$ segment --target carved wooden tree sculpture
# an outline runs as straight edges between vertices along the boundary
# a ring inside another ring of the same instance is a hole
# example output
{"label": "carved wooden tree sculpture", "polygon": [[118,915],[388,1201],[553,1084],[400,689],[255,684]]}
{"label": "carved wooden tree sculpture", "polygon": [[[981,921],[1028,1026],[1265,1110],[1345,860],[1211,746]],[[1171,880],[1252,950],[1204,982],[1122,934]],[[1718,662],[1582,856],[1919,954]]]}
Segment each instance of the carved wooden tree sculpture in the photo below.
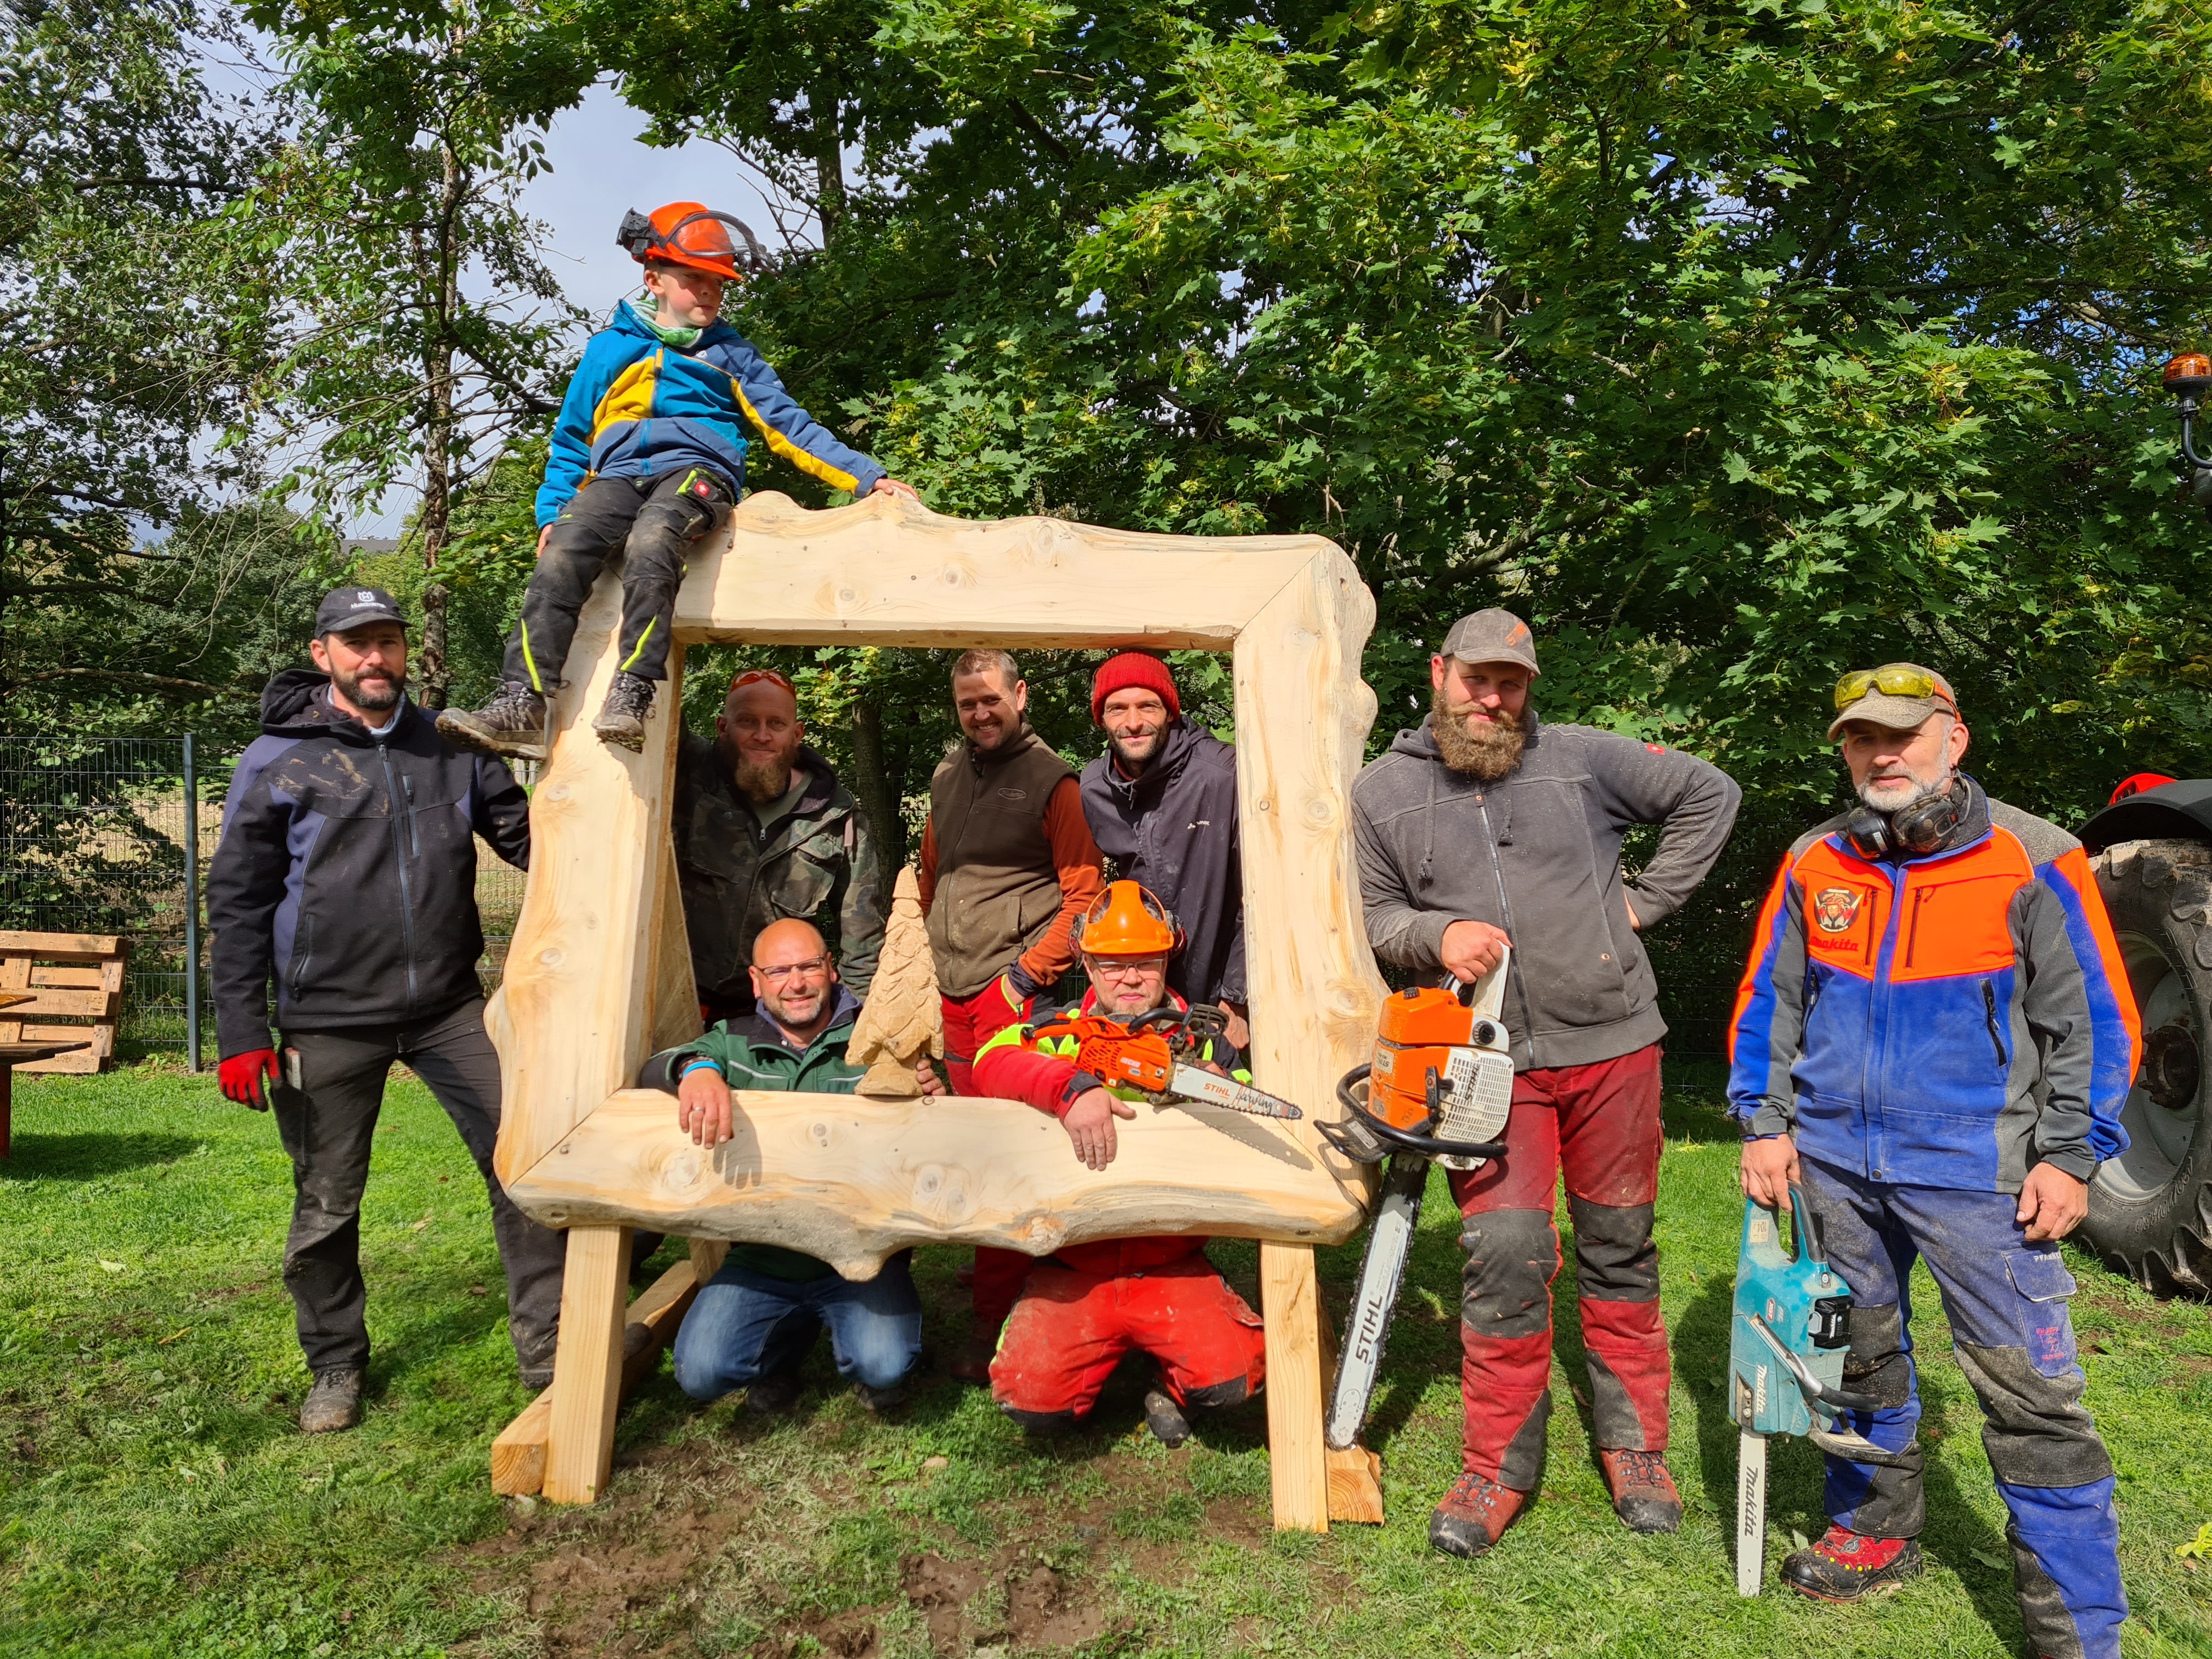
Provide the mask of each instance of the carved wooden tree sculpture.
{"label": "carved wooden tree sculpture", "polygon": [[[607,1480],[630,1326],[669,1329],[681,1297],[624,1310],[629,1229],[784,1244],[863,1279],[897,1251],[919,1243],[991,1244],[1039,1255],[1086,1240],[1172,1232],[1258,1238],[1275,1523],[1323,1530],[1332,1516],[1375,1518],[1365,1455],[1326,1450],[1321,1425],[1326,1340],[1310,1247],[1347,1238],[1363,1221],[1371,1177],[1322,1141],[1314,1122],[1338,1115],[1337,1080],[1370,1055],[1382,989],[1364,935],[1350,829],[1349,791],[1376,707],[1358,670],[1375,606],[1350,559],[1320,537],[1192,538],[1133,533],[1047,519],[962,522],[889,495],[817,514],[763,491],[734,513],[727,545],[696,551],[676,604],[670,688],[656,702],[637,756],[598,742],[589,724],[619,665],[619,581],[603,577],[579,621],[568,685],[551,702],[551,754],[532,800],[532,851],[526,896],[490,1026],[501,1049],[505,1094],[495,1168],[511,1197],[534,1220],[569,1230],[556,1379],[536,1421],[502,1437],[552,1501],[592,1501]],[[669,827],[684,647],[705,641],[813,646],[1194,648],[1232,653],[1255,1082],[1305,1109],[1303,1122],[1265,1121],[1201,1106],[1140,1110],[1109,1170],[1086,1170],[1049,1117],[1006,1100],[739,1092],[730,1142],[702,1149],[678,1129],[665,1095],[629,1086],[650,1052],[696,1036],[699,1020]]]}
{"label": "carved wooden tree sculpture", "polygon": [[908,865],[898,875],[878,968],[847,1051],[847,1063],[870,1066],[856,1088],[860,1095],[885,1098],[919,1097],[916,1066],[922,1055],[941,1060],[945,1054],[941,1005],[915,869]]}

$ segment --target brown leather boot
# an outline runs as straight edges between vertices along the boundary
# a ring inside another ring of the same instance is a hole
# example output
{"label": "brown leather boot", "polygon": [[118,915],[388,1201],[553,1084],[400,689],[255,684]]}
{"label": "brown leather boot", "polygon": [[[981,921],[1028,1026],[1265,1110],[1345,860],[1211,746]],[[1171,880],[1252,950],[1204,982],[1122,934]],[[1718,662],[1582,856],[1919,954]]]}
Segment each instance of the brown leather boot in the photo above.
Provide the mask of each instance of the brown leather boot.
{"label": "brown leather boot", "polygon": [[1644,1534],[1672,1534],[1678,1530],[1682,1511],[1680,1496],[1660,1453],[1633,1449],[1601,1449],[1600,1458],[1617,1514],[1632,1530]]}
{"label": "brown leather boot", "polygon": [[1428,1535],[1432,1547],[1443,1553],[1467,1559],[1480,1556],[1493,1547],[1525,1504],[1528,1494],[1502,1486],[1480,1474],[1465,1471],[1432,1513]]}

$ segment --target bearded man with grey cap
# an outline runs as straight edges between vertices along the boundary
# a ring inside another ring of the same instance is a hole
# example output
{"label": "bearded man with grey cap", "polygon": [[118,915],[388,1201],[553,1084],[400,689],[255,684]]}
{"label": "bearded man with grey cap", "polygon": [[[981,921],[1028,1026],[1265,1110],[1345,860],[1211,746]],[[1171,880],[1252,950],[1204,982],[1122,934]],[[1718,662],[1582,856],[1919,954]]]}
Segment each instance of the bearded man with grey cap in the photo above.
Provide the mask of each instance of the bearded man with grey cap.
{"label": "bearded man with grey cap", "polygon": [[[1595,1436],[1618,1514],[1636,1531],[1674,1531],[1681,1504],[1665,1465],[1669,1367],[1652,1231],[1660,1146],[1660,1018],[1653,973],[1637,934],[1678,910],[1723,850],[1741,793],[1717,768],[1674,750],[1583,726],[1541,726],[1529,699],[1539,666],[1531,629],[1510,612],[1487,609],[1457,621],[1431,661],[1432,712],[1362,772],[1352,790],[1353,822],[1368,938],[1382,959],[1432,977],[1446,971],[1470,983],[1511,952],[1505,1008],[1516,1073],[1502,1157],[1450,1178],[1468,1254],[1462,1294],[1463,1474],[1431,1517],[1431,1543],[1450,1555],[1475,1556],[1492,1547],[1540,1481],[1549,1402],[1551,1283],[1560,1261],[1553,1215],[1563,1172],[1576,1236],[1577,1273]],[[1632,885],[1621,877],[1621,839],[1638,824],[1664,825],[1662,843]]]}

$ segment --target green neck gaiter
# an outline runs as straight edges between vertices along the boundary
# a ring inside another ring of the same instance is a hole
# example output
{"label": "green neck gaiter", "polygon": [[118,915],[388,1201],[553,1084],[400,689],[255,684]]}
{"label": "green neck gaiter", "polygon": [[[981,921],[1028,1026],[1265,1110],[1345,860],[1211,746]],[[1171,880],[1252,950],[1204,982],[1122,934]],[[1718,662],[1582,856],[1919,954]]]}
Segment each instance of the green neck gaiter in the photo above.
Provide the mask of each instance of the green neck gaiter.
{"label": "green neck gaiter", "polygon": [[706,330],[700,327],[675,327],[664,325],[658,321],[658,302],[655,296],[648,294],[641,295],[632,302],[633,307],[659,338],[667,344],[686,350],[696,344]]}

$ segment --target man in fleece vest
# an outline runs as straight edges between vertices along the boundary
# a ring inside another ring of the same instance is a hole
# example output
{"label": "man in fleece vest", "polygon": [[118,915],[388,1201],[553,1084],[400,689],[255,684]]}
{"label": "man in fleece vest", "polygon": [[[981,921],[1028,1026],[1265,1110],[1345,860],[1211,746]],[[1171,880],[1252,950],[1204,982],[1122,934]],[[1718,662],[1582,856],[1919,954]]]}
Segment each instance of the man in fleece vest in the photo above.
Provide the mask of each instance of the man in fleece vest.
{"label": "man in fleece vest", "polygon": [[[1101,891],[1102,855],[1086,824],[1075,772],[1025,721],[1028,691],[1013,657],[1001,650],[965,652],[953,665],[951,688],[964,742],[936,769],[917,872],[943,1009],[946,1068],[954,1094],[976,1095],[972,1064],[981,1043],[1011,1022],[1027,1020],[1038,994],[1054,985],[1073,961],[1073,926]],[[950,1368],[960,1380],[985,1385],[1000,1328],[1019,1295],[1031,1259],[1017,1252],[979,1247],[974,1273],[970,1340]]]}
{"label": "man in fleece vest", "polygon": [[[1432,714],[1363,771],[1352,789],[1353,821],[1368,938],[1381,957],[1416,970],[1474,981],[1512,946],[1504,1006],[1516,1071],[1503,1157],[1450,1178],[1468,1253],[1462,1300],[1463,1474],[1431,1518],[1431,1545],[1451,1555],[1474,1556],[1492,1548],[1539,1482],[1549,1407],[1551,1288],[1559,1264],[1554,1193],[1564,1172],[1575,1235],[1577,1280],[1595,1436],[1618,1514],[1635,1531],[1674,1532],[1681,1506],[1665,1463],[1669,1368],[1652,1230],[1661,1140],[1660,1041],[1666,1030],[1638,932],[1678,910],[1723,848],[1741,793],[1720,770],[1680,752],[1583,726],[1540,726],[1528,697],[1538,665],[1528,624],[1501,609],[1462,617],[1431,660]],[[1664,824],[1662,842],[1632,886],[1623,886],[1620,848],[1631,826]]]}

